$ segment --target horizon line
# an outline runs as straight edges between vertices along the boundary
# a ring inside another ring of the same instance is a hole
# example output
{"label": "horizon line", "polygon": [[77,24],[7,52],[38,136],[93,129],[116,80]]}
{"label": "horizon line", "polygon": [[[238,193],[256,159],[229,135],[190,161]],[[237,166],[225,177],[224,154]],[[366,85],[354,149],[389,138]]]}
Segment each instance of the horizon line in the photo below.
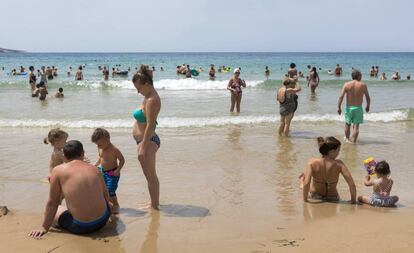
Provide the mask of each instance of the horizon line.
{"label": "horizon line", "polygon": [[44,51],[28,51],[18,50],[21,52],[4,52],[1,54],[24,54],[29,53],[27,54],[35,53],[33,54],[40,53],[97,53],[109,53],[107,54],[114,53],[137,53],[148,54],[165,53],[163,54],[186,53],[414,53],[414,51],[157,51],[100,51],[54,51],[50,52]]}

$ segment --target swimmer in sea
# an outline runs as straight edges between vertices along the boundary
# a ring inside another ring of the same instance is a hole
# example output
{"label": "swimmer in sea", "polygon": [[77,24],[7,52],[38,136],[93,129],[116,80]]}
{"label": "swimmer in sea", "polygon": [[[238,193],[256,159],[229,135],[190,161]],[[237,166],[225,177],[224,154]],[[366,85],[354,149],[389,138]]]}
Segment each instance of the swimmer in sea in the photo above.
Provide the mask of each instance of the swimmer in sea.
{"label": "swimmer in sea", "polygon": [[341,68],[339,64],[337,64],[335,70],[335,75],[339,77],[340,76],[342,75],[342,66]]}
{"label": "swimmer in sea", "polygon": [[296,79],[298,75],[298,72],[296,68],[296,64],[295,63],[291,63],[289,68],[288,71],[288,76],[289,78],[293,78]]}
{"label": "swimmer in sea", "polygon": [[64,98],[63,89],[64,88],[59,88],[58,92],[55,94],[55,98]]}
{"label": "swimmer in sea", "polygon": [[75,77],[75,80],[79,81],[83,80],[83,73],[82,71],[83,67],[81,66],[79,66],[78,70]]}
{"label": "swimmer in sea", "polygon": [[215,72],[214,65],[212,64],[210,64],[209,74],[209,78],[210,80],[214,80],[215,78]]}
{"label": "swimmer in sea", "polygon": [[265,66],[265,75],[266,79],[268,79],[270,75],[270,71],[268,67],[269,66]]}
{"label": "swimmer in sea", "polygon": [[380,80],[387,80],[386,74],[384,71],[380,77]]}
{"label": "swimmer in sea", "polygon": [[400,80],[401,79],[401,75],[400,77],[399,72],[395,72],[392,76],[392,80]]}

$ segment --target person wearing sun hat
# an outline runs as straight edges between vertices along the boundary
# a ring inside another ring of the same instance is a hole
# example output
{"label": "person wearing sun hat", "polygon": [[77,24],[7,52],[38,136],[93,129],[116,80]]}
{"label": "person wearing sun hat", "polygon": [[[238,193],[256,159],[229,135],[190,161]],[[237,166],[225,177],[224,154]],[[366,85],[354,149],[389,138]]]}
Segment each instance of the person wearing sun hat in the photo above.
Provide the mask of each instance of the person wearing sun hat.
{"label": "person wearing sun hat", "polygon": [[230,112],[234,112],[234,108],[236,105],[237,113],[240,113],[240,107],[242,95],[242,87],[246,87],[246,85],[245,81],[239,78],[241,72],[240,68],[235,68],[233,72],[234,74],[232,78],[229,81],[227,88],[231,93],[231,103]]}

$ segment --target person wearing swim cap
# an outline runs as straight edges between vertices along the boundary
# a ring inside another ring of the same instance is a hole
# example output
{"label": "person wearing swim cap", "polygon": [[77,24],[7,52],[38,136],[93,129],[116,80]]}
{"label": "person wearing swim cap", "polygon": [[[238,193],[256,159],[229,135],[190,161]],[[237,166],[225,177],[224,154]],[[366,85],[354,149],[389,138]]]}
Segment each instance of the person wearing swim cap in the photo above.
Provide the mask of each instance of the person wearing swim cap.
{"label": "person wearing swim cap", "polygon": [[245,81],[239,78],[240,74],[240,68],[236,68],[235,70],[234,68],[234,74],[232,78],[229,81],[227,89],[231,92],[231,105],[230,110],[231,114],[234,110],[235,105],[237,109],[237,113],[240,113],[240,107],[242,95],[242,87],[246,87],[246,85]]}

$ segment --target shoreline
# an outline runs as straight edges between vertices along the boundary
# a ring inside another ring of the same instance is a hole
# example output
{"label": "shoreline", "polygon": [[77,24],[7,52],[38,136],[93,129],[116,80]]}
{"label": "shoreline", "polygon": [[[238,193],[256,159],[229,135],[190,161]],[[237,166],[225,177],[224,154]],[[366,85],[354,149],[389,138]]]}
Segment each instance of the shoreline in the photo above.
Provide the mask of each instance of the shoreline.
{"label": "shoreline", "polygon": [[[411,144],[405,140],[413,138],[414,131],[404,123],[385,124],[382,128],[369,124],[362,128],[360,145],[343,145],[341,156],[350,169],[356,182],[358,195],[371,193],[371,189],[363,186],[362,180],[365,172],[362,167],[362,160],[371,155],[387,158],[392,166],[392,176],[396,182],[392,192],[401,198],[398,208],[377,208],[344,204],[303,204],[297,177],[310,157],[318,156],[315,140],[318,133],[329,132],[338,137],[343,134],[339,124],[333,130],[332,125],[301,124],[294,121],[292,138],[280,138],[276,136],[277,126],[241,126],[237,125],[218,128],[184,129],[160,129],[161,147],[158,153],[157,170],[161,185],[161,212],[157,215],[143,208],[149,201],[146,182],[136,158],[136,148],[129,129],[110,130],[112,142],[124,153],[126,164],[122,172],[118,190],[121,213],[116,221],[108,224],[101,232],[87,236],[78,236],[56,232],[50,233],[39,242],[26,236],[29,230],[40,225],[48,191],[48,185],[45,179],[51,147],[41,142],[47,132],[46,128],[1,129],[0,136],[2,143],[1,150],[3,154],[0,181],[0,205],[7,205],[12,213],[0,218],[2,250],[24,252],[89,252],[238,252],[324,252],[329,249],[333,252],[354,252],[359,249],[374,249],[380,252],[384,249],[397,249],[401,252],[410,252],[404,245],[411,245],[413,223],[412,218],[414,203],[411,197],[413,193],[409,178],[413,178],[413,173],[404,166],[410,163]],[[69,134],[69,139],[77,139],[83,142],[87,156],[94,162],[97,154],[96,146],[90,142],[91,129],[65,129]],[[349,192],[343,179],[339,179],[338,190],[345,203],[349,198]],[[300,238],[306,238],[293,243],[300,246],[291,246],[290,241]],[[384,240],[377,243],[378,238],[392,238],[391,242]],[[337,241],[334,247],[327,244],[332,240]]]}

